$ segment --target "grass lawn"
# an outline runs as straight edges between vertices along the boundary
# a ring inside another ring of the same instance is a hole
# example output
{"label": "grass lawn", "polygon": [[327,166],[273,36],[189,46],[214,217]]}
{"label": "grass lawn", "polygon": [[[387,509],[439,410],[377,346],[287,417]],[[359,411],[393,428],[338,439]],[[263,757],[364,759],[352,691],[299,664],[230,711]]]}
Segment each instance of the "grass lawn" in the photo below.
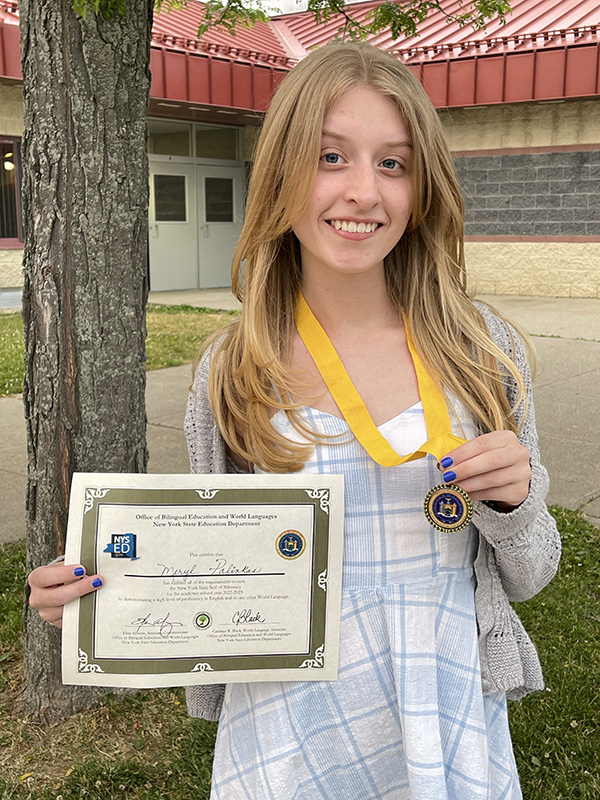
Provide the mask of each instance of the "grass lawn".
{"label": "grass lawn", "polygon": [[23,387],[24,367],[23,323],[20,313],[0,314],[0,396],[5,396],[20,393]]}
{"label": "grass lawn", "polygon": [[147,310],[147,337],[146,342],[147,368],[151,370],[180,365],[193,361],[202,342],[210,335],[220,328],[234,321],[240,312],[234,311],[220,311],[183,305],[177,306],[168,306],[148,305]]}
{"label": "grass lawn", "polygon": [[[24,574],[24,544],[18,541],[0,547],[0,796],[4,800],[64,800],[68,797],[95,800],[205,800],[208,796],[215,725],[186,717],[182,690],[152,690],[121,701],[114,697],[66,721],[46,727],[23,720],[13,708],[22,677],[20,654],[20,620]],[[600,671],[597,637],[600,614],[600,532],[577,513],[554,507],[553,511],[563,536],[564,554],[557,578],[537,597],[517,609],[538,647],[545,671],[547,690],[509,705],[514,744],[525,800],[595,800],[600,797],[600,705],[599,701]]]}
{"label": "grass lawn", "polygon": [[[190,363],[195,357],[201,343],[213,332],[234,320],[238,312],[220,311],[183,305],[177,306],[148,305],[146,318],[147,328],[146,350],[147,358],[147,366],[150,370]],[[24,373],[24,352],[22,319],[20,312],[0,315],[0,396],[22,393]]]}

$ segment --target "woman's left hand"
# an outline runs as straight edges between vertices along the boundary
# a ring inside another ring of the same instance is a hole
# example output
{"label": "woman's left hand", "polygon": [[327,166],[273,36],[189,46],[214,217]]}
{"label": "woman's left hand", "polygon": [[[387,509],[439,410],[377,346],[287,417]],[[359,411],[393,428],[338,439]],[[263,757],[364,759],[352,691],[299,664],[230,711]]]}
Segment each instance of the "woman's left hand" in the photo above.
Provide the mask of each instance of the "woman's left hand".
{"label": "woman's left hand", "polygon": [[509,511],[523,502],[528,494],[531,477],[530,455],[528,449],[520,444],[515,434],[509,431],[495,431],[475,438],[453,450],[439,461],[445,482],[457,484],[467,492],[473,500],[495,501],[501,510]]}

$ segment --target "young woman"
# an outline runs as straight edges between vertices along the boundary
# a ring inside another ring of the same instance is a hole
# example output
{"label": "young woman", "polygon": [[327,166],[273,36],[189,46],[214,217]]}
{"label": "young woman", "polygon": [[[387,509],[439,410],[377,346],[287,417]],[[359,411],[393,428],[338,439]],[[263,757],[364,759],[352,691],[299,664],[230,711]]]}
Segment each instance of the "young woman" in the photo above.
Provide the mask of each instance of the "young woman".
{"label": "young woman", "polygon": [[[190,688],[187,699],[191,715],[219,720],[211,798],[289,800],[439,800],[515,800],[521,796],[508,727],[506,700],[544,686],[535,650],[508,601],[530,598],[554,576],[560,552],[558,534],[544,503],[548,477],[539,462],[528,367],[522,341],[504,321],[466,295],[463,250],[463,204],[437,114],[415,77],[394,58],[364,44],[333,44],[313,52],[284,79],[267,115],[256,152],[244,228],[234,261],[233,288],[243,300],[241,320],[215,338],[198,365],[185,424],[193,472],[328,472],[345,474],[346,506],[340,668],[338,681],[241,684]],[[92,589],[96,575],[74,583],[73,566],[43,567],[31,574],[32,600],[46,619],[59,624],[63,602]],[[423,512],[423,500],[442,482],[442,495]],[[358,396],[359,423],[347,401]],[[340,391],[335,380],[342,374],[348,388]],[[333,373],[322,357],[333,352]]]}

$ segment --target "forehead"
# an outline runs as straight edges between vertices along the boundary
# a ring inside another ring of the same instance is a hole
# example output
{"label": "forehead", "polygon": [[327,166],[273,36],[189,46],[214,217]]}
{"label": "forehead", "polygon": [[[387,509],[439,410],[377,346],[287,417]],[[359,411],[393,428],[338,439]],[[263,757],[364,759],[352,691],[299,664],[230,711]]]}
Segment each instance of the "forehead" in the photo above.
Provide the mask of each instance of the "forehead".
{"label": "forehead", "polygon": [[388,97],[364,86],[358,86],[347,90],[330,106],[325,115],[323,129],[323,136],[333,135],[337,137],[355,135],[368,139],[410,144],[410,134],[395,102]]}

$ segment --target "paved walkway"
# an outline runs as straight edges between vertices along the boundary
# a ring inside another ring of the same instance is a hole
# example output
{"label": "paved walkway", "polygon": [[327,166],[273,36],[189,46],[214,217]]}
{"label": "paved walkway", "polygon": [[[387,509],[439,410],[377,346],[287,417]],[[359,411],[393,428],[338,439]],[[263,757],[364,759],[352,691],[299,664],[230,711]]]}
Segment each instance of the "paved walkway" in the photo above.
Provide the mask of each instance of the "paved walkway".
{"label": "paved walkway", "polygon": [[[600,417],[598,405],[600,394],[600,299],[538,298],[495,296],[484,298],[532,335],[538,356],[538,370],[534,390],[538,431],[543,461],[551,475],[550,503],[573,509],[583,507],[593,521],[600,524],[600,471],[597,454],[600,438]],[[149,472],[188,472],[187,454],[182,429],[182,422],[191,375],[190,366],[148,372],[147,389]],[[0,466],[0,542],[25,537],[26,437],[21,398],[0,398],[0,440],[2,444],[2,459]],[[149,302],[166,304],[179,303],[212,308],[235,308],[239,305],[226,289],[194,292],[152,293]]]}

